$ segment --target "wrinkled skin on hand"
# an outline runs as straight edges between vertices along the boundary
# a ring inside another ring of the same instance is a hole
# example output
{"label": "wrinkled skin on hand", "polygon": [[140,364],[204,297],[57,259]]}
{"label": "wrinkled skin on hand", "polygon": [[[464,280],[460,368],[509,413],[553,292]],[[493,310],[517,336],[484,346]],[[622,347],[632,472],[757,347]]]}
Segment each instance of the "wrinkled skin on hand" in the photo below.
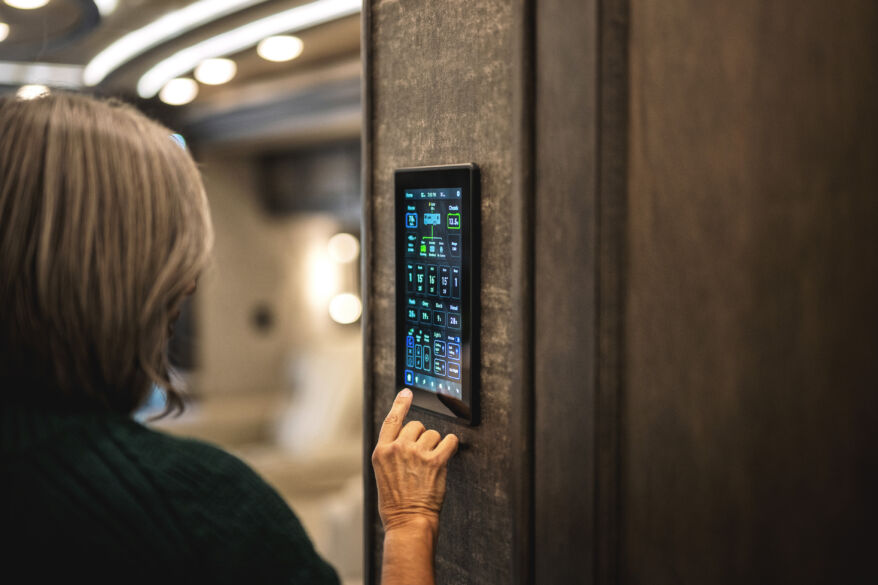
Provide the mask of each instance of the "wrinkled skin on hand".
{"label": "wrinkled skin on hand", "polygon": [[372,458],[378,489],[379,514],[386,531],[411,523],[427,522],[434,532],[438,530],[438,520],[445,494],[447,461],[457,452],[458,439],[454,434],[447,434],[444,438],[435,430],[427,430],[420,421],[411,421],[403,427],[403,422],[412,402],[412,392],[406,389],[397,395],[393,405],[382,426]]}

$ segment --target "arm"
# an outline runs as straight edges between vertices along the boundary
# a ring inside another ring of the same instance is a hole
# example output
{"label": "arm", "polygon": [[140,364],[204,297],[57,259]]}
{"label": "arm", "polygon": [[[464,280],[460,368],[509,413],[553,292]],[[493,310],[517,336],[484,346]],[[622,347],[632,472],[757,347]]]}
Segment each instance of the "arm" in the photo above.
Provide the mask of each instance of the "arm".
{"label": "arm", "polygon": [[433,562],[438,531],[439,514],[444,499],[447,460],[457,451],[458,439],[452,433],[443,438],[434,430],[426,430],[422,423],[413,421],[401,426],[412,402],[412,392],[406,389],[399,393],[381,428],[377,445],[372,456],[378,490],[379,513],[385,529],[384,553],[382,568],[382,585],[434,585]]}
{"label": "arm", "polygon": [[385,532],[381,585],[413,584],[422,585],[434,585],[434,567],[433,562],[438,525],[432,525],[427,522],[423,522],[391,529]]}

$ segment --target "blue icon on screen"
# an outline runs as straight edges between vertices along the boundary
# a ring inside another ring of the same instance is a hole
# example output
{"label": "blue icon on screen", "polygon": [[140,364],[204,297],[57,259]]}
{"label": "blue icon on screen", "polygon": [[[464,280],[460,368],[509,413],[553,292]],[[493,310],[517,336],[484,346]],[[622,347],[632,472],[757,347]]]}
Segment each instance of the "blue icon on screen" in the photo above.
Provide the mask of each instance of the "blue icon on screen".
{"label": "blue icon on screen", "polygon": [[413,383],[413,372],[410,370],[405,370],[404,375],[405,384],[409,384],[409,385]]}
{"label": "blue icon on screen", "polygon": [[409,347],[414,347],[414,337],[410,335],[406,337],[406,346]]}
{"label": "blue icon on screen", "polygon": [[424,225],[441,225],[441,214],[437,213],[424,213]]}
{"label": "blue icon on screen", "polygon": [[414,228],[418,227],[418,221],[416,213],[406,213],[405,217],[406,221],[406,228]]}

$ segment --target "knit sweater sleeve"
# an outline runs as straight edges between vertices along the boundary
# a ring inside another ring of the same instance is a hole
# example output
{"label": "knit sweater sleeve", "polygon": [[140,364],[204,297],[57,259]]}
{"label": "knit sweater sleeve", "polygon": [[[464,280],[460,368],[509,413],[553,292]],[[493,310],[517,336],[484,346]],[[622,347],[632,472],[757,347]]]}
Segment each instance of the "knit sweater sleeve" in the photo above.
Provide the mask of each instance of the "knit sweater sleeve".
{"label": "knit sweater sleeve", "polygon": [[278,493],[244,462],[223,450],[202,442],[176,438],[137,425],[126,430],[133,436],[124,439],[123,443],[139,442],[140,446],[136,450],[161,491],[169,512],[174,515],[181,530],[188,534],[194,559],[200,566],[207,583],[277,583],[325,585],[336,585],[340,582],[335,572],[317,553],[297,517]]}

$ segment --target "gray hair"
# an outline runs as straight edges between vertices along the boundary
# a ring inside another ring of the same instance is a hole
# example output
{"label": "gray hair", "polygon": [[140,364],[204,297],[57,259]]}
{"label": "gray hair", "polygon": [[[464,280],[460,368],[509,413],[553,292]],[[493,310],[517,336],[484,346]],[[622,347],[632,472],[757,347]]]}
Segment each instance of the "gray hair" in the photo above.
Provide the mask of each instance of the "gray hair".
{"label": "gray hair", "polygon": [[76,405],[98,404],[114,412],[131,413],[140,405],[154,384],[166,389],[169,411],[183,409],[182,396],[172,383],[167,356],[170,318],[206,263],[213,237],[207,202],[199,172],[190,155],[172,138],[169,130],[119,101],[104,101],[76,94],[55,93],[34,100],[0,99],[0,329],[0,378],[7,401],[19,399],[40,404],[55,401]]}

